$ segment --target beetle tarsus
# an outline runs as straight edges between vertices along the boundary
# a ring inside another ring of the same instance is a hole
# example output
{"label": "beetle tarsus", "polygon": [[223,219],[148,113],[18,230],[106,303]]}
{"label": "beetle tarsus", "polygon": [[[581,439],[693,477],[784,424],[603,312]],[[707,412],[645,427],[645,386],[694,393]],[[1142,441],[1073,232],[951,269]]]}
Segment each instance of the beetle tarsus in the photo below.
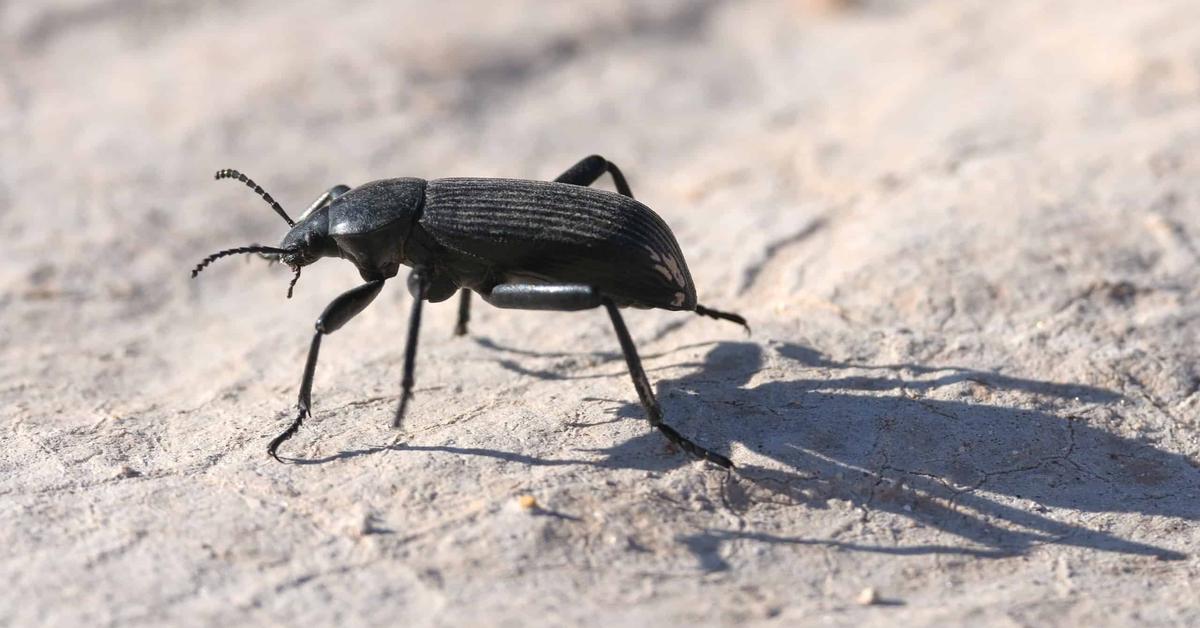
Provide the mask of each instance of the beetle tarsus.
{"label": "beetle tarsus", "polygon": [[742,326],[748,335],[751,333],[751,329],[744,317],[735,313],[726,312],[713,309],[697,304],[694,311],[698,315],[720,320],[725,320],[733,322]]}
{"label": "beetle tarsus", "polygon": [[726,457],[706,449],[696,444],[684,437],[675,430],[664,423],[660,423],[656,425],[658,430],[664,434],[668,440],[688,453],[697,458],[705,460],[727,469],[735,468],[733,463]]}

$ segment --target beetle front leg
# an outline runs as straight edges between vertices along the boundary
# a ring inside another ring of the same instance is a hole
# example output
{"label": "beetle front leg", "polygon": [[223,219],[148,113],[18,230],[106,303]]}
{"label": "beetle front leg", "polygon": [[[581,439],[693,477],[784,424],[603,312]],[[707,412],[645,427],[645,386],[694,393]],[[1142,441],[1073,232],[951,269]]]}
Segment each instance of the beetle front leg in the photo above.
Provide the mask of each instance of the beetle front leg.
{"label": "beetle front leg", "polygon": [[483,298],[491,304],[503,308],[533,310],[573,311],[589,309],[603,305],[608,312],[640,400],[645,410],[650,424],[664,434],[668,440],[695,457],[706,460],[725,468],[732,468],[733,464],[728,458],[697,445],[663,422],[662,412],[643,368],[635,346],[616,305],[611,299],[602,295],[592,286],[575,284],[556,285],[502,284],[495,287]]}
{"label": "beetle front leg", "polygon": [[316,332],[313,337],[307,357],[297,403],[298,415],[289,427],[268,444],[268,453],[278,461],[282,461],[277,454],[278,447],[297,432],[305,418],[310,417],[311,403],[311,390],[322,337],[335,331],[340,328],[369,305],[379,293],[385,281],[381,279],[369,282],[341,294],[328,305],[315,323]]}

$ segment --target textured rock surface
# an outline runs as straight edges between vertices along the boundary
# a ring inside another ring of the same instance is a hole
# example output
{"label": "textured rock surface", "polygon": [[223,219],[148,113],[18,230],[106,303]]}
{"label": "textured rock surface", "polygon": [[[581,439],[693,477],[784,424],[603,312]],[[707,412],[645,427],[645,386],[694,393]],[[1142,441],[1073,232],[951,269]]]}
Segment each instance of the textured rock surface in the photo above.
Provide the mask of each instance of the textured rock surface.
{"label": "textured rock surface", "polygon": [[[0,417],[5,445],[0,453],[0,624],[106,625],[243,623],[461,625],[704,623],[1197,623],[1200,574],[1200,354],[1200,5],[1193,1],[664,2],[297,4],[113,0],[0,4]],[[592,151],[623,166],[636,194],[674,226],[705,303],[746,313],[756,332],[666,311],[628,314],[671,425],[735,459],[735,477],[689,461],[648,430],[603,315],[477,311],[471,339],[452,339],[453,306],[427,309],[414,403],[402,445],[389,450],[409,297],[399,281],[325,346],[315,385],[316,418],[285,448],[296,464],[269,461],[264,444],[288,422],[313,319],[333,296],[358,282],[352,266],[330,261],[306,271],[289,303],[286,269],[228,260],[189,283],[188,268],[214,249],[280,238],[284,225],[245,188],[210,178],[219,167],[249,172],[291,209],[333,184],[391,176],[497,175],[549,178]]]}

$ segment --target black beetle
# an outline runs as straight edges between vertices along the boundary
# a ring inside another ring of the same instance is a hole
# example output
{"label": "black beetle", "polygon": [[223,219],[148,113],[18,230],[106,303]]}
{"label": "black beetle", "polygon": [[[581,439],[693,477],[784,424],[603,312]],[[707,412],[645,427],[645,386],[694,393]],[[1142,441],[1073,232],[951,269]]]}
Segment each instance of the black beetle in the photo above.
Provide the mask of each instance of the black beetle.
{"label": "black beetle", "polygon": [[[367,306],[402,264],[412,267],[407,286],[414,297],[405,352],[402,391],[393,426],[399,427],[412,391],[416,350],[423,301],[442,302],[461,290],[456,334],[466,334],[471,291],[500,308],[571,311],[604,307],[609,314],[641,402],[651,424],[685,452],[731,469],[731,460],[695,444],[664,423],[660,409],[618,308],[623,306],[686,311],[747,326],[744,317],[698,305],[693,280],[672,232],[658,215],[634,199],[621,170],[599,155],[587,156],[552,182],[513,179],[453,178],[430,180],[403,178],[374,181],[353,189],[340,184],[323,193],[295,222],[259,185],[235,170],[220,170],[215,178],[236,178],[254,189],[292,227],[278,248],[255,245],[219,251],[205,258],[192,272],[193,278],[212,261],[232,254],[253,253],[289,265],[295,272],[288,289],[289,297],[303,267],[323,257],[342,257],[354,263],[366,283],[339,295],[318,317],[299,392],[297,418],[268,445],[268,453],[278,460],[277,447],[295,433],[310,412],[310,394],[322,336],[336,331]],[[606,171],[612,176],[619,194],[588,187]]]}

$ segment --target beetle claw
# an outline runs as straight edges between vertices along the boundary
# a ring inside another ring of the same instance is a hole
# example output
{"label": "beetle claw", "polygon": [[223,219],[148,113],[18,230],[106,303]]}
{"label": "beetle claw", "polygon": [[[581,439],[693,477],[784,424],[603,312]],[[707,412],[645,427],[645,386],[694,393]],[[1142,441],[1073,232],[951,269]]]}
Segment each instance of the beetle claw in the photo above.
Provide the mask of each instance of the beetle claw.
{"label": "beetle claw", "polygon": [[308,417],[308,413],[305,409],[301,408],[296,418],[287,429],[272,440],[268,445],[267,450],[268,454],[278,462],[282,463],[284,462],[280,457],[277,452],[280,445],[292,437],[299,429],[304,419]]}

